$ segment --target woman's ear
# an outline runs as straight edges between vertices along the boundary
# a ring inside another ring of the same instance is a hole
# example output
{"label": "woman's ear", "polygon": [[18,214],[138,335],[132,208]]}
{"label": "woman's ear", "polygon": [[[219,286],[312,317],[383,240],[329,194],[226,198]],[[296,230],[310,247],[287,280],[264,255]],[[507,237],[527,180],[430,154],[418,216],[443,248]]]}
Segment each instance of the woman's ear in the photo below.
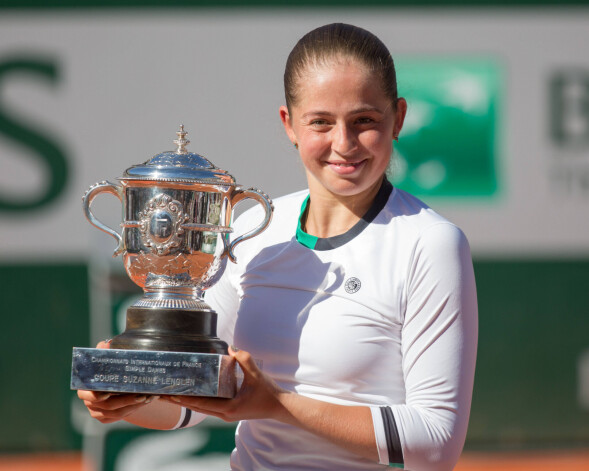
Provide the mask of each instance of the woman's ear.
{"label": "woman's ear", "polygon": [[398,137],[401,131],[407,111],[407,101],[401,97],[397,99],[395,115],[395,120],[393,132],[393,137]]}
{"label": "woman's ear", "polygon": [[283,124],[286,134],[293,144],[296,144],[297,142],[296,136],[293,129],[292,124],[291,118],[287,107],[283,105],[279,108],[279,112],[281,120]]}

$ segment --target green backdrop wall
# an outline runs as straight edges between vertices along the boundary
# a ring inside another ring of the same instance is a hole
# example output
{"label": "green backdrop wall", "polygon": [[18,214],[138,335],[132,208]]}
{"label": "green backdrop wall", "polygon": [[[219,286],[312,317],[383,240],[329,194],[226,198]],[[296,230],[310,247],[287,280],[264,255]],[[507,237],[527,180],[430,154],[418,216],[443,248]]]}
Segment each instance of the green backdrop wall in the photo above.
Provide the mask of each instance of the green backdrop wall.
{"label": "green backdrop wall", "polygon": [[89,341],[89,297],[87,268],[84,263],[0,264],[2,339],[0,346],[0,408],[2,419],[0,427],[0,451],[58,450],[79,448],[80,438],[71,426],[70,407],[72,392],[68,390],[71,365],[71,350],[74,345],[87,345]]}
{"label": "green backdrop wall", "polygon": [[[479,260],[475,263],[479,301],[480,337],[474,395],[467,445],[471,449],[539,447],[553,447],[589,444],[589,411],[582,409],[577,399],[577,360],[583,351],[589,349],[589,260],[569,261],[549,261]],[[78,449],[81,440],[71,425],[69,379],[72,346],[88,346],[89,314],[88,279],[86,265],[76,264],[0,265],[0,284],[2,288],[3,340],[0,347],[1,403],[3,421],[0,427],[0,452]]]}

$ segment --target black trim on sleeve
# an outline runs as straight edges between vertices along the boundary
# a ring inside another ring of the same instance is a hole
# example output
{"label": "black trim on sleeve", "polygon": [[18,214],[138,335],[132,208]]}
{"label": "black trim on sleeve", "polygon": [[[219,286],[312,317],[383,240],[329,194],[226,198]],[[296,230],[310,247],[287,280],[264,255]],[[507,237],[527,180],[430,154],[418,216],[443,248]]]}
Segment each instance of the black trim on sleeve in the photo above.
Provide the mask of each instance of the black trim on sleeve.
{"label": "black trim on sleeve", "polygon": [[185,427],[189,424],[192,414],[192,410],[185,408],[185,415],[183,420],[178,429],[181,429]]}
{"label": "black trim on sleeve", "polygon": [[381,407],[381,411],[387,444],[390,465],[404,465],[404,459],[398,431],[392,410],[388,407]]}

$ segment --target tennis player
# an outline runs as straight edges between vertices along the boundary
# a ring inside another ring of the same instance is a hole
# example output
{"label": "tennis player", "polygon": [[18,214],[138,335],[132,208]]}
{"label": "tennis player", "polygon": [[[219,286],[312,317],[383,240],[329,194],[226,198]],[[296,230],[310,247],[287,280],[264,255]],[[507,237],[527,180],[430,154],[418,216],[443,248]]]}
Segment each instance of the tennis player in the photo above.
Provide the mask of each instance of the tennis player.
{"label": "tennis player", "polygon": [[[206,300],[219,314],[219,335],[232,346],[230,353],[244,370],[244,383],[234,399],[171,396],[158,398],[79,391],[92,416],[105,423],[123,420],[149,428],[170,429],[193,426],[208,415],[239,422],[231,464],[232,470],[377,470],[389,466],[418,471],[445,471],[453,469],[461,453],[467,429],[474,376],[477,339],[477,312],[476,291],[469,245],[461,230],[415,197],[391,185],[386,177],[395,142],[402,129],[408,103],[398,96],[393,58],[383,43],[372,33],[351,25],[330,24],[309,32],[298,42],[288,59],[284,76],[286,103],[279,111],[287,136],[298,151],[307,175],[308,189],[275,200],[275,215],[267,231],[237,248],[238,264],[230,264],[219,283],[207,292]],[[256,207],[237,220],[236,229],[251,227],[260,216]],[[257,367],[254,358],[263,361],[263,370]]]}

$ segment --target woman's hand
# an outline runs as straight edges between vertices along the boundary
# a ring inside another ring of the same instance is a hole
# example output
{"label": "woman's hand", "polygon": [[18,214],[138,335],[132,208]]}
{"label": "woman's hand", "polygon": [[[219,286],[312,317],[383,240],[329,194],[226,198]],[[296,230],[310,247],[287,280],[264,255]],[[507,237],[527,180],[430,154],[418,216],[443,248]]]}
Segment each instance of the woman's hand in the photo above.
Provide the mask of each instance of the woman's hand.
{"label": "woman's hand", "polygon": [[248,419],[256,419],[271,418],[280,420],[283,415],[287,413],[280,401],[280,397],[289,393],[277,386],[275,382],[259,369],[251,355],[247,352],[229,348],[229,355],[238,362],[244,374],[244,379],[240,389],[235,397],[231,399],[188,396],[162,396],[160,400],[166,400],[173,404],[180,405],[197,412],[218,417],[225,421],[230,422]]}
{"label": "woman's hand", "polygon": [[[118,421],[126,417],[135,412],[140,408],[153,401],[158,396],[149,396],[142,394],[120,394],[96,391],[82,390],[78,390],[78,397],[82,400],[89,411],[91,416],[102,423],[110,423]],[[106,340],[98,343],[96,348],[103,349],[109,349],[109,344]]]}
{"label": "woman's hand", "polygon": [[78,397],[82,400],[89,411],[91,416],[102,423],[112,423],[123,419],[147,404],[151,403],[157,397],[144,395],[132,394],[114,394],[96,391],[78,390]]}

